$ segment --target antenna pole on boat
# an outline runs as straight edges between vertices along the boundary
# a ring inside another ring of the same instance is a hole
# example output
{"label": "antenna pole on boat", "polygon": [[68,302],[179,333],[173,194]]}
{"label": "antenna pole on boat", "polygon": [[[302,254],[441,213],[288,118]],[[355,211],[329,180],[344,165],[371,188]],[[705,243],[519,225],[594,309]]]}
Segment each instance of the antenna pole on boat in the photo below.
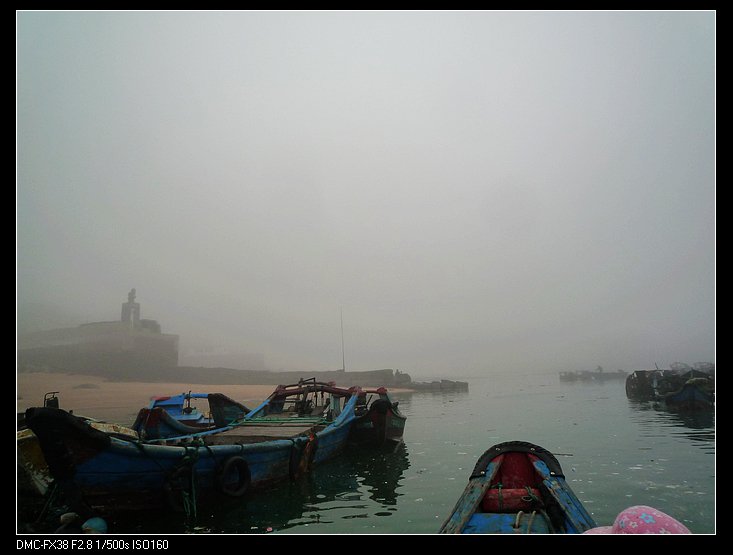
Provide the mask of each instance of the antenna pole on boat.
{"label": "antenna pole on boat", "polygon": [[343,324],[343,311],[341,307],[341,328],[342,350],[342,371],[345,371],[345,358],[344,345]]}

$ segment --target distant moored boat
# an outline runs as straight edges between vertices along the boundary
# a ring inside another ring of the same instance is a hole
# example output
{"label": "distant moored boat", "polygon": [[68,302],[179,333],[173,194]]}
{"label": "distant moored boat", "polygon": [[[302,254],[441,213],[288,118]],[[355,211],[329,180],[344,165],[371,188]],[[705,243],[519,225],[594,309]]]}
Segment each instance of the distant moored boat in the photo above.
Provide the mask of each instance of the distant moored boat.
{"label": "distant moored boat", "polygon": [[627,397],[632,400],[659,402],[671,410],[682,411],[713,410],[714,406],[715,388],[715,381],[713,372],[694,369],[680,363],[673,363],[674,368],[666,370],[638,370],[633,372],[627,377],[625,385]]}
{"label": "distant moored boat", "polygon": [[623,380],[627,378],[628,373],[620,369],[612,372],[604,371],[602,367],[599,365],[595,371],[584,370],[576,371],[562,371],[559,373],[560,381],[591,381],[602,382],[614,380]]}

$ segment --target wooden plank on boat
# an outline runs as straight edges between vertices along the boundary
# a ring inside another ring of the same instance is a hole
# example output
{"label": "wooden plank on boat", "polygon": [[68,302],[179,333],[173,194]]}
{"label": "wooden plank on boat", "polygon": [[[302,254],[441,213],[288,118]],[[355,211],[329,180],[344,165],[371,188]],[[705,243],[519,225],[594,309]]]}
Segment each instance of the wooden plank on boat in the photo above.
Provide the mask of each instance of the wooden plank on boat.
{"label": "wooden plank on boat", "polygon": [[234,444],[244,444],[255,443],[263,441],[286,439],[309,434],[313,431],[313,426],[307,425],[290,426],[284,425],[278,426],[237,426],[230,430],[205,437],[206,444],[211,445]]}
{"label": "wooden plank on boat", "polygon": [[545,463],[536,457],[533,457],[533,464],[535,468],[543,477],[543,483],[549,492],[562,507],[565,516],[566,524],[572,527],[571,532],[581,533],[590,528],[594,527],[595,523],[592,518],[582,506],[577,503],[564,487],[565,481],[562,477],[555,476],[549,469]]}
{"label": "wooden plank on boat", "polygon": [[262,426],[278,426],[311,425],[324,423],[323,418],[317,417],[294,417],[266,417],[242,421],[235,425],[240,426],[255,427]]}
{"label": "wooden plank on boat", "polygon": [[503,461],[504,455],[498,455],[488,466],[483,476],[472,478],[460,498],[453,510],[450,516],[441,527],[439,533],[450,534],[460,534],[468,521],[474,513],[477,507],[488,489],[495,474]]}

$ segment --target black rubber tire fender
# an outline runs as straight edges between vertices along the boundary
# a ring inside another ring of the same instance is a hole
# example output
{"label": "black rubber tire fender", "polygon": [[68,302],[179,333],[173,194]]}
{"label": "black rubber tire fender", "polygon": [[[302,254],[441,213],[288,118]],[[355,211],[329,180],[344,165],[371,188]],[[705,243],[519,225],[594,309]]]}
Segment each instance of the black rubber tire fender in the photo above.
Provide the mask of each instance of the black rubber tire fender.
{"label": "black rubber tire fender", "polygon": [[[216,483],[219,491],[231,497],[241,497],[249,490],[251,481],[251,476],[248,463],[242,456],[236,455],[225,460],[218,471],[216,477]],[[233,472],[237,472],[237,480],[232,482],[230,479]]]}

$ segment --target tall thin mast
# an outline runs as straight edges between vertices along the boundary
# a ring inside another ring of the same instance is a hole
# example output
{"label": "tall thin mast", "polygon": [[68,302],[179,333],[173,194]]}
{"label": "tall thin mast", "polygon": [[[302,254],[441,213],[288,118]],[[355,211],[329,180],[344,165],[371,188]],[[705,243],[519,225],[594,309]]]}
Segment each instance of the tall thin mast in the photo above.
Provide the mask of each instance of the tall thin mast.
{"label": "tall thin mast", "polygon": [[344,345],[343,324],[343,311],[341,308],[341,328],[342,350],[342,370],[345,371],[345,358]]}

